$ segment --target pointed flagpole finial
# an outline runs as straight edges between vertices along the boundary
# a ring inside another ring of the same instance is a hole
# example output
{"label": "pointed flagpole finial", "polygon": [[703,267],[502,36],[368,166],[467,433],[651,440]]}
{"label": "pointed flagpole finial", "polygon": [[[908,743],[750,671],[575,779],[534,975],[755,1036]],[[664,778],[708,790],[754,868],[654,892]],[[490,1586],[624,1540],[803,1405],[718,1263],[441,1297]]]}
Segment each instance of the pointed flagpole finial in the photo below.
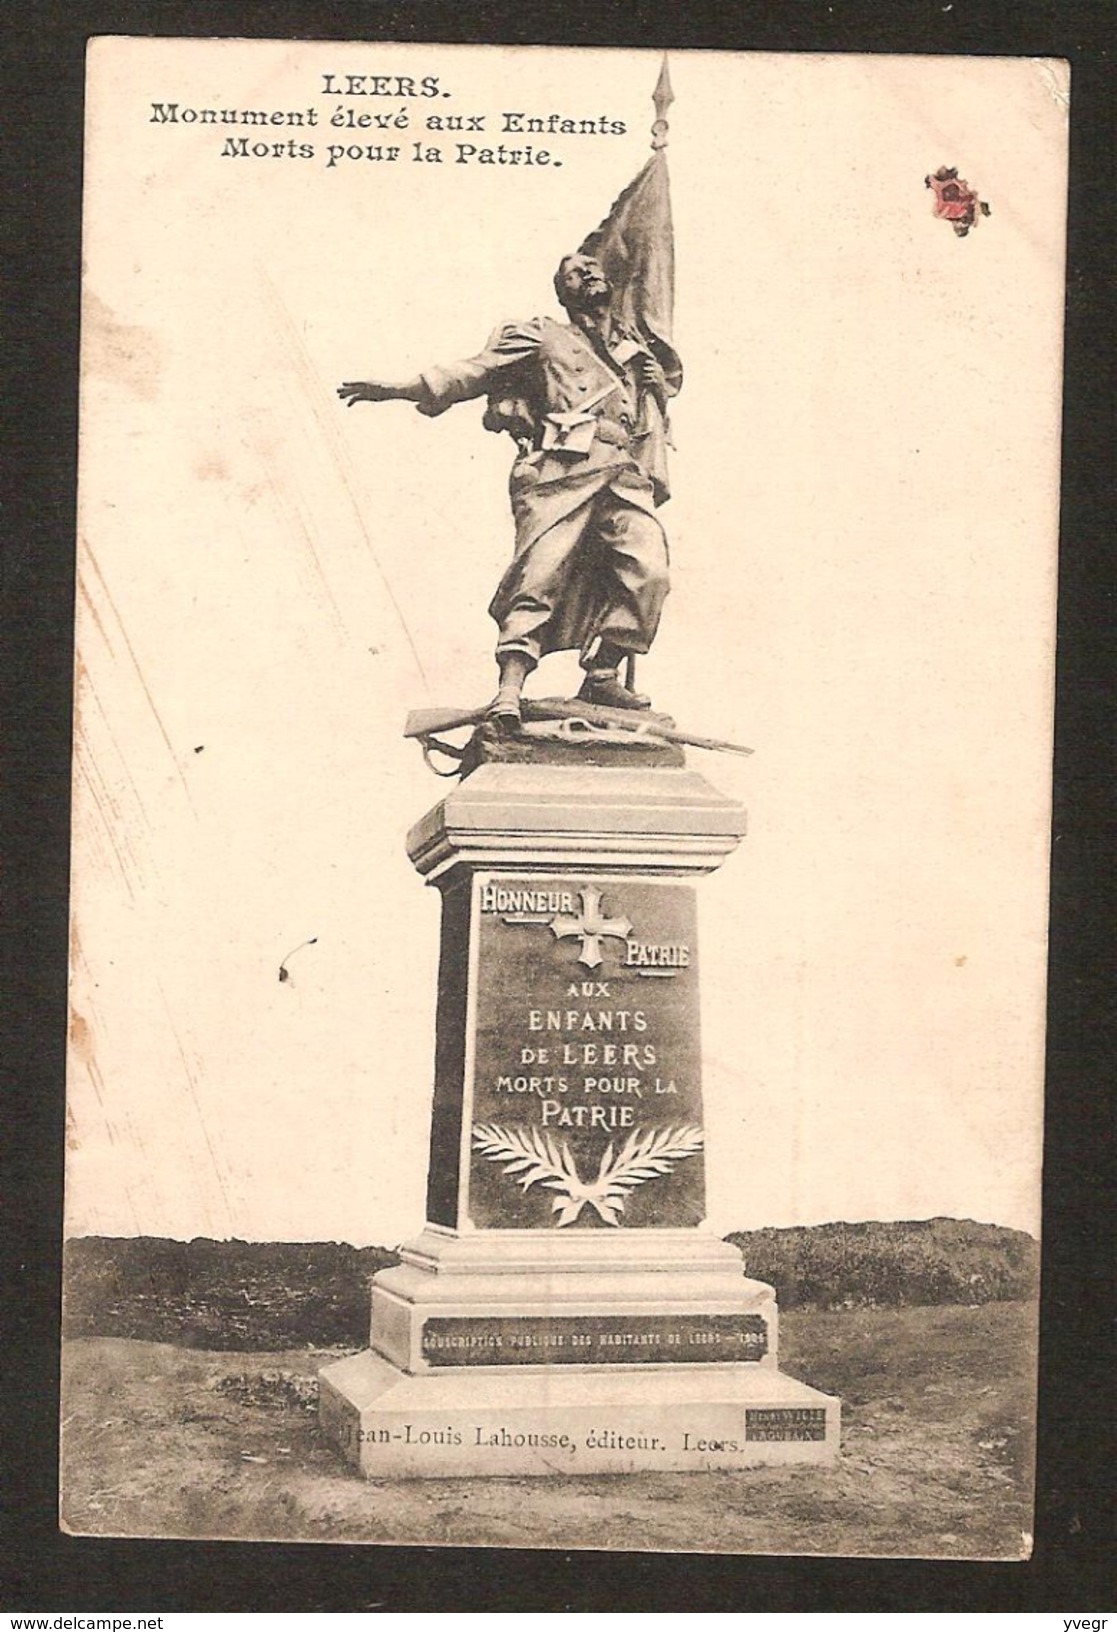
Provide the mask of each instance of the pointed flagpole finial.
{"label": "pointed flagpole finial", "polygon": [[665,52],[653,97],[656,117],[652,127],[652,150],[657,151],[666,147],[668,130],[667,111],[674,99],[669,73],[668,58]]}

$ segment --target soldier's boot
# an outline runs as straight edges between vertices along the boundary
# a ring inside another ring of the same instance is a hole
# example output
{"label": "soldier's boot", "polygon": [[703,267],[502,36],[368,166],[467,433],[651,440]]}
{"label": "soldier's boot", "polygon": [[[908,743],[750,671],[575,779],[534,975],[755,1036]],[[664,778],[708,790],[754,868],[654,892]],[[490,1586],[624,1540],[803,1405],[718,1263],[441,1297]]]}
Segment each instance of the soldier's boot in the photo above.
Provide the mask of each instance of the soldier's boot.
{"label": "soldier's boot", "polygon": [[526,654],[518,652],[498,653],[498,661],[500,677],[498,690],[487,711],[487,717],[497,730],[506,735],[515,735],[519,732],[522,721],[521,697],[524,682],[536,663]]}
{"label": "soldier's boot", "polygon": [[576,699],[602,707],[643,710],[650,709],[651,701],[649,697],[628,689],[620,680],[618,672],[620,663],[625,654],[618,648],[602,642],[591,664],[587,665],[585,678]]}

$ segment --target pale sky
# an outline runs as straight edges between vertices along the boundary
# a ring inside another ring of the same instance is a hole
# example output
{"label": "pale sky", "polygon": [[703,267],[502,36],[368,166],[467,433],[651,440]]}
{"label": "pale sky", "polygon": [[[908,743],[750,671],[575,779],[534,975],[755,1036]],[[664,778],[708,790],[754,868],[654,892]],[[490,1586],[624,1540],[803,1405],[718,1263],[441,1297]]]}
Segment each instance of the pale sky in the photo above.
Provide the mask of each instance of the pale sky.
{"label": "pale sky", "polygon": [[[406,404],[342,408],[336,384],[371,373],[394,378],[475,351],[499,321],[555,311],[550,277],[646,159],[657,54],[272,42],[97,41],[91,53],[85,235],[72,1057],[67,1212],[70,1232],[397,1243],[423,1222],[439,904],[406,860],[405,832],[444,792],[400,733],[410,707],[482,704],[493,689],[491,596],[512,544],[506,489],[512,444],[483,432],[477,403],[428,422]],[[665,511],[675,586],[640,683],[687,728],[754,746],[751,760],[693,753],[691,764],[749,810],[749,838],[699,890],[710,1224],[719,1231],[847,1219],[963,1216],[1038,1230],[1066,141],[1063,65],[1021,60],[676,53],[669,147],[678,260],[676,336],[687,378],[674,412],[673,497]],[[456,165],[451,135],[441,166],[409,158],[429,113],[484,114],[493,146],[505,111],[624,122],[626,134],[503,138],[549,147],[559,166]],[[267,142],[313,141],[315,157],[221,157],[228,128],[151,122],[151,103],[320,112],[316,129],[264,131]],[[924,174],[954,164],[993,209],[965,240],[933,217]],[[322,97],[325,73],[437,75],[449,98]],[[338,109],[408,116],[408,132],[338,134],[326,122]],[[325,158],[337,141],[402,145],[397,162]],[[572,660],[552,658],[535,685],[544,694],[577,681]]]}

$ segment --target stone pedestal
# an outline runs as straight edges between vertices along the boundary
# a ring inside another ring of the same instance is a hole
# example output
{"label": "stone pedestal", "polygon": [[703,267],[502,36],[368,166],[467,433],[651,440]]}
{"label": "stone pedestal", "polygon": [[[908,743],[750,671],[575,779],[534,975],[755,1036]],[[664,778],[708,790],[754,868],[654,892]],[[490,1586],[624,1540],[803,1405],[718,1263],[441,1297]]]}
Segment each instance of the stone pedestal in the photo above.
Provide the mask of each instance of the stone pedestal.
{"label": "stone pedestal", "polygon": [[745,1278],[739,1252],[702,1229],[705,1212],[695,877],[715,870],[744,834],[744,811],[683,765],[576,766],[530,763],[483,763],[413,829],[407,844],[416,867],[444,896],[427,1226],[373,1284],[371,1349],[321,1373],[321,1423],[351,1462],[371,1478],[682,1470],[831,1458],[838,1446],[840,1403],[779,1372],[777,1309],[771,1286]]}

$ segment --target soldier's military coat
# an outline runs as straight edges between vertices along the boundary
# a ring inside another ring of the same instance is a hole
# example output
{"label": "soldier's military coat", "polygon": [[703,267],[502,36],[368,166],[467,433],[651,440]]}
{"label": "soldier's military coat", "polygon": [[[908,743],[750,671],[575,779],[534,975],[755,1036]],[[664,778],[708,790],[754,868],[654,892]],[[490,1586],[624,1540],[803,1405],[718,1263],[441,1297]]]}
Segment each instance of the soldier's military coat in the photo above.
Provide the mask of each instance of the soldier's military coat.
{"label": "soldier's military coat", "polygon": [[[501,627],[501,646],[533,653],[588,647],[600,634],[633,651],[648,650],[667,588],[667,544],[654,510],[668,497],[665,419],[655,395],[640,386],[636,361],[655,347],[630,328],[614,327],[608,345],[596,332],[543,317],[498,328],[478,355],[451,366],[430,368],[421,375],[420,412],[434,417],[460,401],[487,395],[486,428],[512,433],[521,448],[509,480],[516,529],[515,554],[489,609]],[[679,389],[678,366],[666,373],[668,395]]]}

